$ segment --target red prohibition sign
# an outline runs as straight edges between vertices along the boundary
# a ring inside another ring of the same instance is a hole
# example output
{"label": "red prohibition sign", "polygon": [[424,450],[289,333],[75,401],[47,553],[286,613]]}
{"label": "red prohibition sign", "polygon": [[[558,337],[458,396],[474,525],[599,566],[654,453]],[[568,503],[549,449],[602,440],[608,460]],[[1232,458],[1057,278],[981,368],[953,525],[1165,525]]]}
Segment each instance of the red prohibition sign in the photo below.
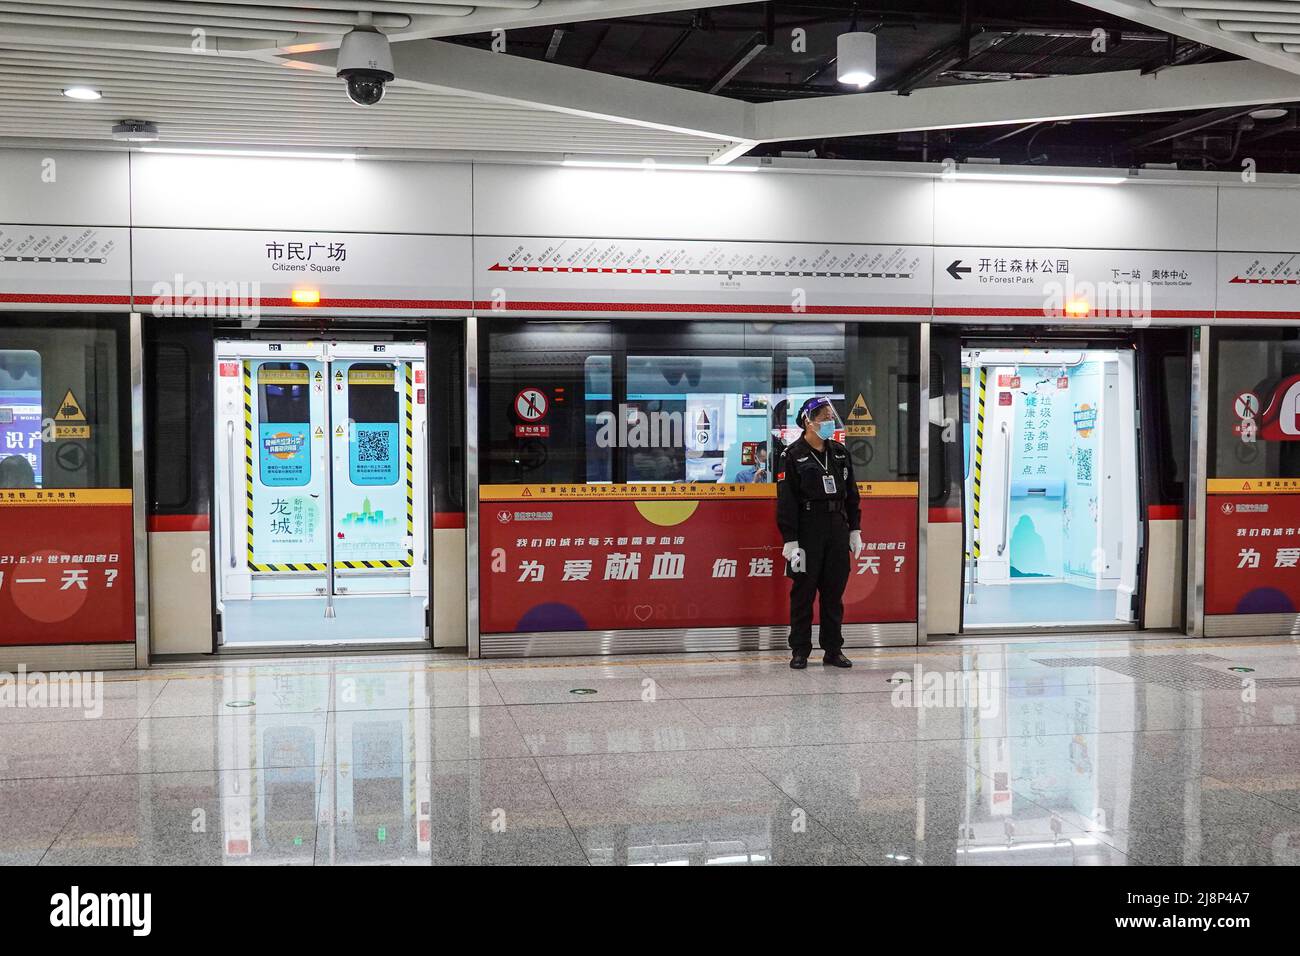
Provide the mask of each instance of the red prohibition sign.
{"label": "red prohibition sign", "polygon": [[524,421],[533,422],[539,421],[546,415],[548,408],[548,401],[544,393],[538,389],[530,387],[522,390],[516,396],[514,406],[517,415]]}

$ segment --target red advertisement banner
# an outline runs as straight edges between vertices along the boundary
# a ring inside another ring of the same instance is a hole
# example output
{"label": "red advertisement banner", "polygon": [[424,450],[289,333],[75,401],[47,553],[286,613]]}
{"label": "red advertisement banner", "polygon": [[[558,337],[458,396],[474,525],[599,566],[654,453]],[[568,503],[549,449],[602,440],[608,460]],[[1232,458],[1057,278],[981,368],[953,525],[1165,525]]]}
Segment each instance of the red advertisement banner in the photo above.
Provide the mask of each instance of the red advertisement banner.
{"label": "red advertisement banner", "polygon": [[0,645],[40,645],[129,642],[135,640],[132,511],[129,492],[76,492],[94,503],[16,502],[0,499]]}
{"label": "red advertisement banner", "polygon": [[[788,626],[790,580],[785,575],[772,498],[743,498],[733,500],[481,501],[481,631],[487,633],[654,628]],[[861,499],[864,552],[853,562],[845,597],[845,623],[907,622],[916,620],[917,503],[915,497]]]}
{"label": "red advertisement banner", "polygon": [[1210,495],[1207,499],[1205,610],[1206,614],[1240,614],[1293,613],[1300,609],[1300,494],[1249,494],[1245,495]]}

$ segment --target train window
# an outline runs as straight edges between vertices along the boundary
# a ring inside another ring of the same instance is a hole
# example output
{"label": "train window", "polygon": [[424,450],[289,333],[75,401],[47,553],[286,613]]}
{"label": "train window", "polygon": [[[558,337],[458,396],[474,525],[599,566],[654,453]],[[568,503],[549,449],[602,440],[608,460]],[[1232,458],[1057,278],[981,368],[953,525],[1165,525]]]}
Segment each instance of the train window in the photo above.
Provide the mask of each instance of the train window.
{"label": "train window", "polygon": [[[769,441],[769,402],[773,387],[771,356],[655,355],[627,357],[627,400],[619,424],[627,425],[627,480],[634,482],[728,482],[753,463],[753,449]],[[638,428],[644,440],[636,440]]]}
{"label": "train window", "polygon": [[811,395],[827,395],[839,406],[847,427],[844,437],[862,480],[917,480],[919,454],[914,433],[918,382],[915,366],[917,335],[914,328],[882,324],[699,322],[523,322],[493,323],[486,331],[481,357],[482,484],[664,483],[773,481],[768,462],[800,433],[795,419],[799,406]]}
{"label": "train window", "polygon": [[1217,329],[1213,330],[1209,418],[1209,478],[1300,478],[1300,330],[1293,327],[1284,329]]}
{"label": "train window", "polygon": [[299,362],[263,362],[257,370],[257,384],[261,435],[259,445],[266,452],[259,455],[261,483],[266,486],[302,487],[311,483],[311,456],[277,451],[277,445],[284,441],[286,449],[292,447],[295,429],[290,426],[310,424],[310,400],[307,364]]}
{"label": "train window", "polygon": [[43,449],[41,440],[42,420],[41,359],[38,351],[25,349],[0,349],[0,488],[41,487]]}
{"label": "train window", "polygon": [[7,317],[0,329],[0,489],[121,488],[130,486],[130,429],[122,425],[129,406],[129,381],[122,367],[127,357],[125,317],[17,315]]}
{"label": "train window", "polygon": [[347,370],[348,415],[353,432],[350,443],[349,476],[354,485],[394,485],[399,478],[398,463],[401,459],[399,448],[399,434],[402,428],[401,405],[396,385],[398,381],[393,364],[353,362]]}
{"label": "train window", "polygon": [[1165,493],[1170,501],[1181,501],[1187,474],[1189,450],[1188,444],[1190,404],[1188,399],[1189,393],[1188,360],[1184,353],[1162,355],[1161,368],[1161,382],[1164,393],[1161,404],[1164,420],[1160,440],[1164,446],[1161,457],[1166,481]]}
{"label": "train window", "polygon": [[487,326],[480,355],[480,458],[482,483],[581,483],[617,480],[612,451],[599,442],[594,419],[612,408],[614,366],[610,322],[496,322]]}
{"label": "train window", "polygon": [[588,483],[605,483],[613,481],[613,449],[607,446],[602,447],[597,438],[602,423],[608,415],[613,414],[613,384],[612,361],[610,355],[595,355],[587,357],[584,363],[584,392],[586,467],[586,479]]}
{"label": "train window", "polygon": [[190,501],[192,444],[190,438],[192,406],[190,383],[190,355],[187,349],[179,345],[158,344],[149,355],[152,387],[148,391],[151,401],[150,429],[153,446],[166,448],[166,457],[151,455],[150,488],[155,508],[182,508]]}

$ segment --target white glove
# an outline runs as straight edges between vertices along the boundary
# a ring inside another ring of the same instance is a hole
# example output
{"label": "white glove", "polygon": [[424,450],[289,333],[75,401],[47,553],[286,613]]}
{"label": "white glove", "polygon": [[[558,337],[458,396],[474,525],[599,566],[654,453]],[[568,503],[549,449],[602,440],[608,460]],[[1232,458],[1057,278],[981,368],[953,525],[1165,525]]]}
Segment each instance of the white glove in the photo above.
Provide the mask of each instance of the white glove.
{"label": "white glove", "polygon": [[860,531],[856,530],[850,532],[849,541],[849,547],[854,557],[857,557],[863,549],[864,545]]}
{"label": "white glove", "polygon": [[803,551],[800,547],[798,541],[789,541],[784,544],[782,552],[783,558],[790,563],[791,569],[794,573],[802,573],[805,568],[805,556]]}

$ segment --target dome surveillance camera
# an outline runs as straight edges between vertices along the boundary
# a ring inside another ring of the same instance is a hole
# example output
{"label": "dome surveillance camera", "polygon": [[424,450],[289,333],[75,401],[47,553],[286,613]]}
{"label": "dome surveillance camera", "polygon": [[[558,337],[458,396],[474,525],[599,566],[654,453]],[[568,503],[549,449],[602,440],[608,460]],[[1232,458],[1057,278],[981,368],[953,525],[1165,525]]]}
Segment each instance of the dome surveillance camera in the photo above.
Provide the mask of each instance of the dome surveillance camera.
{"label": "dome surveillance camera", "polygon": [[382,100],[385,90],[385,84],[395,78],[390,46],[387,37],[372,27],[358,27],[345,35],[338,53],[336,76],[345,80],[349,99],[359,106],[374,106]]}

